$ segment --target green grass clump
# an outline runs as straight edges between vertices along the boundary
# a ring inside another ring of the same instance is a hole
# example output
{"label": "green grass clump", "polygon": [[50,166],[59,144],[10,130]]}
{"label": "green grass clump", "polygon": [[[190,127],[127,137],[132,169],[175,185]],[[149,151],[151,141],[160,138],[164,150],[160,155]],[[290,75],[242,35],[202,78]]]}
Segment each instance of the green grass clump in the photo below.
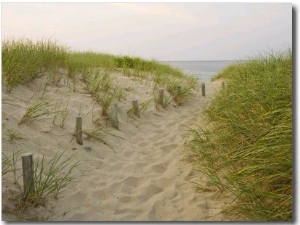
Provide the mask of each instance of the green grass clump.
{"label": "green grass clump", "polygon": [[42,159],[37,161],[34,170],[34,178],[33,185],[34,183],[33,191],[28,193],[23,192],[23,196],[24,196],[23,200],[35,206],[43,204],[48,196],[53,195],[54,198],[58,198],[58,195],[64,191],[65,187],[76,180],[76,176],[73,171],[80,165],[79,162],[72,162],[74,155],[66,158],[63,157],[64,153],[63,151],[62,153],[58,153],[48,162],[45,161],[45,157],[43,155]]}
{"label": "green grass clump", "polygon": [[16,168],[15,164],[20,155],[20,151],[13,151],[13,154],[9,155],[5,154],[2,150],[2,179],[4,179],[4,176],[7,174],[11,173],[16,174],[17,169]]}
{"label": "green grass clump", "polygon": [[84,52],[75,52],[73,51],[68,53],[68,66],[75,69],[78,72],[82,72],[82,70],[84,70],[88,68],[104,68],[108,70],[111,70],[115,68],[115,65],[114,60],[116,56],[110,55],[111,54],[98,53],[90,51]]}
{"label": "green grass clump", "polygon": [[180,77],[185,77],[184,73],[178,69],[172,67],[166,64],[160,63],[154,60],[147,60],[137,57],[133,57],[125,56],[121,57],[116,56],[114,59],[116,69],[117,68],[121,68],[132,69],[141,71],[156,72],[168,74],[171,76]]}
{"label": "green grass clump", "polygon": [[47,41],[41,40],[36,42],[26,39],[24,40],[6,40],[2,42],[2,81],[7,84],[9,90],[21,83],[27,82],[36,78],[42,74],[40,73],[50,70],[54,70],[59,67],[64,65],[67,53],[66,47],[55,44],[57,42]]}
{"label": "green grass clump", "polygon": [[26,111],[22,118],[18,124],[19,125],[25,123],[27,123],[43,119],[42,117],[49,114],[45,109],[45,108],[47,105],[47,103],[38,101],[27,107]]}
{"label": "green grass clump", "polygon": [[22,135],[22,134],[18,132],[13,129],[7,129],[6,133],[8,140],[9,140],[13,142],[13,141],[18,140],[25,139],[24,135]]}
{"label": "green grass clump", "polygon": [[226,85],[213,100],[207,112],[208,118],[211,122],[211,127],[207,129],[193,129],[194,139],[188,145],[198,158],[197,162],[202,166],[203,172],[211,178],[211,182],[217,189],[230,191],[237,197],[235,206],[231,208],[235,215],[249,220],[266,221],[292,221],[292,215],[292,137],[292,51],[258,57],[239,64],[230,65],[219,77],[226,78]]}
{"label": "green grass clump", "polygon": [[22,183],[20,179],[22,180],[22,169],[16,164],[20,159],[20,151],[16,151],[18,152],[14,152],[9,156],[2,153],[2,176],[10,176],[10,173],[13,173],[14,183],[22,194],[15,197],[19,199],[16,210],[24,209],[29,206],[36,206],[43,205],[49,196],[53,196],[54,198],[58,198],[61,193],[65,190],[66,186],[75,181],[77,177],[74,173],[74,170],[79,167],[80,163],[73,161],[74,155],[68,157],[64,157],[64,152],[56,153],[54,157],[48,161],[46,161],[44,155],[41,160],[37,160],[34,164],[33,177],[33,182],[32,187],[25,192]]}
{"label": "green grass clump", "polygon": [[104,69],[107,73],[118,69],[122,69],[125,75],[132,76],[143,79],[148,79],[149,77],[148,73],[156,73],[155,82],[162,82],[158,76],[169,77],[169,79],[162,78],[166,84],[172,78],[181,79],[188,79],[188,77],[181,71],[166,64],[160,63],[154,60],[147,60],[137,57],[121,56],[117,56],[89,51],[85,52],[80,52],[70,51],[64,46],[58,45],[56,42],[43,40],[34,42],[27,39],[19,39],[17,40],[6,40],[2,42],[2,82],[7,84],[8,91],[10,91],[19,84],[28,82],[38,77],[43,75],[46,71],[50,71],[53,77],[49,77],[49,81],[53,81],[54,83],[58,83],[63,75],[57,69],[66,69],[69,77],[74,81],[78,76],[82,75],[85,82],[89,80],[86,76],[90,74],[89,70],[95,70]]}
{"label": "green grass clump", "polygon": [[52,124],[56,125],[62,128],[63,128],[67,120],[67,118],[69,114],[68,105],[69,105],[69,101],[65,104],[59,103],[61,104],[56,103],[55,106],[54,113],[53,111],[54,116],[52,122]]}

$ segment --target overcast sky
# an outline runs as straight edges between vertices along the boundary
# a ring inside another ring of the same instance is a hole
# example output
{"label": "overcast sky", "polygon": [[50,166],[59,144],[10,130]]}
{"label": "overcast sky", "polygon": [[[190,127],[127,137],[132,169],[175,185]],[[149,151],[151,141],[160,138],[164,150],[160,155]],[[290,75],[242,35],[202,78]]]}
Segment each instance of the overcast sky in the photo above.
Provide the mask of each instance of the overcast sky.
{"label": "overcast sky", "polygon": [[165,60],[189,60],[240,59],[253,56],[269,50],[278,51],[284,50],[292,46],[292,3],[210,3],[196,2],[194,3],[2,3],[2,39],[18,38],[43,39],[57,40],[59,44],[67,45],[72,50],[80,50],[85,51],[89,50],[120,55],[136,56],[148,59]]}

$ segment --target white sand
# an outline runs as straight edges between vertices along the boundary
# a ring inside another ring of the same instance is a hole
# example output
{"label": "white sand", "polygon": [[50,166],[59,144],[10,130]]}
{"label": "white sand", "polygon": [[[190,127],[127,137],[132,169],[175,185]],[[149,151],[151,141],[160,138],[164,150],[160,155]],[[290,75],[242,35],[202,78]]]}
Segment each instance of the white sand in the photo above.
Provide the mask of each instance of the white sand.
{"label": "white sand", "polygon": [[[105,138],[110,147],[102,143],[84,138],[82,146],[78,145],[73,135],[75,127],[75,119],[82,104],[83,124],[84,129],[93,128],[97,125],[91,121],[101,121],[101,108],[91,97],[84,88],[84,84],[78,83],[73,92],[71,82],[68,88],[68,78],[63,78],[59,86],[48,86],[41,100],[53,105],[57,103],[68,104],[69,115],[63,128],[52,124],[53,115],[49,115],[49,119],[18,125],[27,107],[40,98],[45,77],[36,80],[28,84],[19,86],[10,93],[6,93],[4,85],[2,96],[2,151],[8,154],[15,150],[34,153],[34,158],[40,158],[44,154],[48,160],[54,156],[57,150],[61,151],[66,150],[66,156],[71,155],[76,152],[76,160],[82,162],[82,166],[76,170],[79,182],[71,184],[58,200],[51,199],[47,202],[46,207],[30,208],[25,211],[22,217],[60,221],[204,221],[209,220],[218,221],[226,219],[222,212],[227,202],[226,198],[217,198],[215,192],[196,192],[194,181],[206,185],[205,180],[186,159],[187,154],[184,150],[184,143],[188,138],[187,127],[195,127],[202,124],[203,110],[217,89],[221,87],[221,81],[206,83],[206,97],[201,97],[201,87],[180,107],[170,106],[166,109],[156,109],[154,104],[139,118],[129,118],[126,112],[132,105],[132,100],[143,102],[153,98],[153,82],[125,76],[117,72],[113,75],[117,84],[125,88],[129,87],[125,101],[117,102],[119,110],[119,130],[111,128],[111,133],[119,137],[109,136]],[[5,180],[2,187],[3,196],[2,205],[3,209],[2,220],[20,220],[10,212],[13,210],[13,196],[17,191],[16,187]],[[25,136],[25,139],[12,142],[8,140],[6,133],[8,128],[12,128]],[[91,112],[94,107],[93,118]]]}

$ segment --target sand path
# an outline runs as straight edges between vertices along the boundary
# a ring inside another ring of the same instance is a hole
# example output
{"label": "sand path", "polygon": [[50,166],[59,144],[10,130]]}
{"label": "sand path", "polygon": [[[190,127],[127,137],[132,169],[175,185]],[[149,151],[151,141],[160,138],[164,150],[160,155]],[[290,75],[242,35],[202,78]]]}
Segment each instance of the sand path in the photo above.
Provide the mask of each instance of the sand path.
{"label": "sand path", "polygon": [[[206,97],[201,96],[201,88],[194,91],[193,96],[186,101],[183,106],[177,107],[170,106],[166,109],[154,109],[142,114],[140,118],[127,118],[125,107],[129,107],[133,99],[147,99],[151,97],[152,84],[147,82],[123,76],[117,76],[118,82],[124,86],[129,85],[134,88],[128,93],[126,101],[118,102],[120,129],[111,131],[120,138],[111,136],[106,139],[110,147],[90,140],[84,140],[83,146],[78,146],[73,138],[70,143],[70,139],[62,138],[63,131],[72,129],[72,122],[66,124],[64,130],[44,123],[38,125],[34,123],[28,125],[33,131],[28,131],[28,126],[21,128],[31,133],[33,138],[28,144],[25,140],[22,145],[39,153],[53,155],[49,149],[54,149],[54,140],[57,145],[66,146],[79,152],[78,157],[83,163],[84,176],[80,177],[80,181],[71,185],[61,198],[50,202],[51,208],[47,215],[48,220],[63,221],[204,221],[211,220],[215,221],[226,220],[222,212],[226,202],[216,198],[214,192],[196,192],[196,187],[193,182],[202,182],[201,176],[189,162],[185,160],[184,143],[188,139],[187,127],[194,127],[201,124],[203,111],[213,95],[221,86],[221,81],[206,83]],[[78,107],[77,101],[81,101],[88,105],[92,105],[91,99],[79,88],[74,94],[66,91],[72,100],[69,107]],[[64,95],[54,95],[58,88],[49,88],[44,98],[60,100]],[[10,108],[4,109],[4,119],[10,115]],[[9,149],[14,145],[4,141],[3,146]],[[5,94],[5,98],[14,98],[13,94]],[[42,143],[50,143],[49,147],[44,145],[41,149]],[[67,135],[72,136],[67,131]]]}

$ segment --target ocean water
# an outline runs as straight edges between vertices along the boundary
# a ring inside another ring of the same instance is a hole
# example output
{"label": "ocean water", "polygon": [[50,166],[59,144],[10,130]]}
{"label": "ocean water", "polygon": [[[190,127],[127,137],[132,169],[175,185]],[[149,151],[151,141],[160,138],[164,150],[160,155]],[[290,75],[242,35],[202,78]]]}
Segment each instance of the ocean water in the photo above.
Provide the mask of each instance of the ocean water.
{"label": "ocean water", "polygon": [[217,60],[213,61],[163,61],[162,63],[171,65],[171,66],[179,69],[185,73],[188,74],[196,76],[202,82],[208,82],[212,79],[211,78],[215,76],[230,64],[237,62],[238,61],[232,60]]}

